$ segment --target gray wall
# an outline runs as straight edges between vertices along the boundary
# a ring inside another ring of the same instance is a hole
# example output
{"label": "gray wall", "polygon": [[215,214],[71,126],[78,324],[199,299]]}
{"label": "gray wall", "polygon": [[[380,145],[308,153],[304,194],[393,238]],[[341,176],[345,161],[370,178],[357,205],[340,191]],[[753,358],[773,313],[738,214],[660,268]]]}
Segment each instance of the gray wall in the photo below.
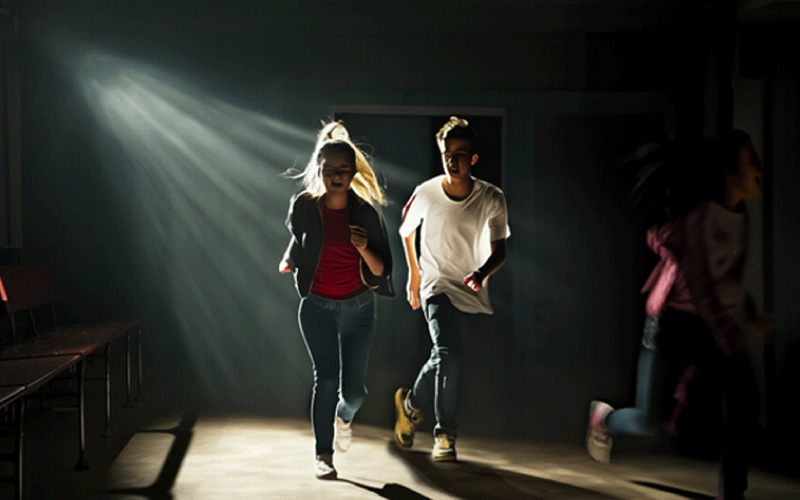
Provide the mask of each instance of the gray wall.
{"label": "gray wall", "polygon": [[[471,322],[465,335],[470,369],[463,432],[580,442],[587,400],[600,396],[622,405],[630,402],[643,299],[637,293],[652,263],[640,230],[624,210],[615,159],[638,141],[697,132],[703,127],[706,51],[718,32],[703,23],[714,11],[701,8],[688,13],[665,2],[614,2],[616,10],[595,2],[493,6],[478,1],[472,11],[412,4],[376,6],[374,2],[341,2],[323,9],[304,3],[277,2],[257,8],[232,1],[224,7],[174,2],[69,2],[26,2],[20,14],[22,81],[24,259],[56,265],[65,295],[64,312],[73,318],[140,317],[145,325],[147,364],[191,406],[220,411],[296,416],[306,413],[312,373],[295,321],[297,298],[289,278],[275,271],[288,235],[282,224],[293,183],[278,174],[307,162],[320,121],[338,112],[350,113],[354,134],[373,144],[377,171],[386,178],[392,203],[386,210],[391,233],[396,229],[399,209],[422,174],[423,155],[413,147],[432,135],[417,119],[431,110],[500,111],[505,125],[504,177],[512,231],[508,263],[491,281],[497,314]],[[399,383],[409,383],[429,347],[420,317],[403,304],[404,259],[395,241],[397,299],[380,301],[380,321],[370,366],[369,396],[359,419],[389,425],[391,392]]]}

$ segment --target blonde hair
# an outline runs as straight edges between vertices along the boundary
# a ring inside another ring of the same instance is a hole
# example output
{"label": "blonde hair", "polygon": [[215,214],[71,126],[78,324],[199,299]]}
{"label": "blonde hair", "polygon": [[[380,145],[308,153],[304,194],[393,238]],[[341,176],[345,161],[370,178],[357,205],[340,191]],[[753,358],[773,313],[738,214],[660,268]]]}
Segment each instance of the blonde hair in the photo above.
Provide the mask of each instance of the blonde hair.
{"label": "blonde hair", "polygon": [[477,135],[475,131],[469,124],[468,120],[455,116],[451,116],[449,120],[438,131],[435,136],[437,144],[442,152],[444,151],[446,139],[467,139],[470,143],[470,147],[475,150],[477,142]]}
{"label": "blonde hair", "polygon": [[326,193],[321,173],[321,160],[326,153],[336,151],[348,155],[355,167],[355,173],[351,182],[351,189],[363,199],[372,205],[386,205],[387,201],[382,188],[364,152],[351,141],[347,130],[341,122],[335,121],[324,124],[318,135],[315,149],[305,169],[300,173],[291,177],[300,179],[305,191],[315,197],[320,197]]}

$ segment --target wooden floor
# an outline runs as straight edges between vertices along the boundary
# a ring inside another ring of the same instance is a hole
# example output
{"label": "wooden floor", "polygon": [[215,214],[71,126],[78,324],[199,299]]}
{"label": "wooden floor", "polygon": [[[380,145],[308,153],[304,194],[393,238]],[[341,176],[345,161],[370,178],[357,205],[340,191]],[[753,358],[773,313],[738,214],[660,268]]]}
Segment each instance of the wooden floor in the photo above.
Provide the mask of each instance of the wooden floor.
{"label": "wooden floor", "polygon": [[[250,416],[226,416],[171,410],[157,391],[147,392],[135,408],[121,409],[121,395],[116,395],[114,433],[110,438],[102,438],[102,385],[90,384],[87,400],[94,403],[89,407],[88,459],[92,469],[75,473],[77,435],[75,431],[76,413],[69,411],[29,409],[26,421],[25,497],[37,499],[271,499],[456,499],[714,499],[717,466],[714,462],[677,456],[671,453],[636,450],[616,453],[610,465],[594,463],[580,446],[501,441],[462,436],[458,442],[459,464],[433,464],[429,458],[431,436],[419,434],[413,451],[396,450],[389,428],[354,424],[354,442],[349,452],[335,457],[339,481],[319,481],[313,477],[313,440],[309,423],[303,418],[289,420]],[[749,500],[786,500],[800,498],[800,480],[755,468],[750,475]],[[11,485],[1,484],[0,498],[12,498]]]}

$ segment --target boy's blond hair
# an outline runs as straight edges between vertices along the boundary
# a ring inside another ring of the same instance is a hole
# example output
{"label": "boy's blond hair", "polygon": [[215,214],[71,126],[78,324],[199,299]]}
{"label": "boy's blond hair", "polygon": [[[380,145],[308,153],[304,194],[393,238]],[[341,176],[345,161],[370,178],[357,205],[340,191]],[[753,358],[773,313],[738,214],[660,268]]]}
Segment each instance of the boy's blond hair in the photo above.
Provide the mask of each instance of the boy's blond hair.
{"label": "boy's blond hair", "polygon": [[455,116],[451,116],[449,120],[442,126],[436,134],[436,140],[439,147],[440,151],[444,151],[446,139],[468,139],[473,152],[475,152],[477,141],[477,135],[475,131],[469,124],[468,120]]}

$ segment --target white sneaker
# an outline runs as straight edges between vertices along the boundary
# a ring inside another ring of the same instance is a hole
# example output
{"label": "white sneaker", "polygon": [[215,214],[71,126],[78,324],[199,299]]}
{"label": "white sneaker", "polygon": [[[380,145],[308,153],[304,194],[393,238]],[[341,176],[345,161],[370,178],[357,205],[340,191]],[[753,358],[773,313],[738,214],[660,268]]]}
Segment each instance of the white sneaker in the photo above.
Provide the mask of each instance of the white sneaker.
{"label": "white sneaker", "polygon": [[610,455],[613,441],[608,432],[605,423],[606,417],[615,409],[606,403],[594,399],[590,404],[588,416],[586,439],[585,444],[587,451],[591,458],[599,462],[610,463]]}
{"label": "white sneaker", "polygon": [[334,449],[339,452],[347,452],[352,442],[352,429],[351,427],[352,421],[345,423],[339,416],[335,416],[334,437]]}
{"label": "white sneaker", "polygon": [[324,480],[333,480],[337,479],[337,472],[333,466],[332,455],[328,453],[316,455],[315,466],[315,474],[316,478]]}

